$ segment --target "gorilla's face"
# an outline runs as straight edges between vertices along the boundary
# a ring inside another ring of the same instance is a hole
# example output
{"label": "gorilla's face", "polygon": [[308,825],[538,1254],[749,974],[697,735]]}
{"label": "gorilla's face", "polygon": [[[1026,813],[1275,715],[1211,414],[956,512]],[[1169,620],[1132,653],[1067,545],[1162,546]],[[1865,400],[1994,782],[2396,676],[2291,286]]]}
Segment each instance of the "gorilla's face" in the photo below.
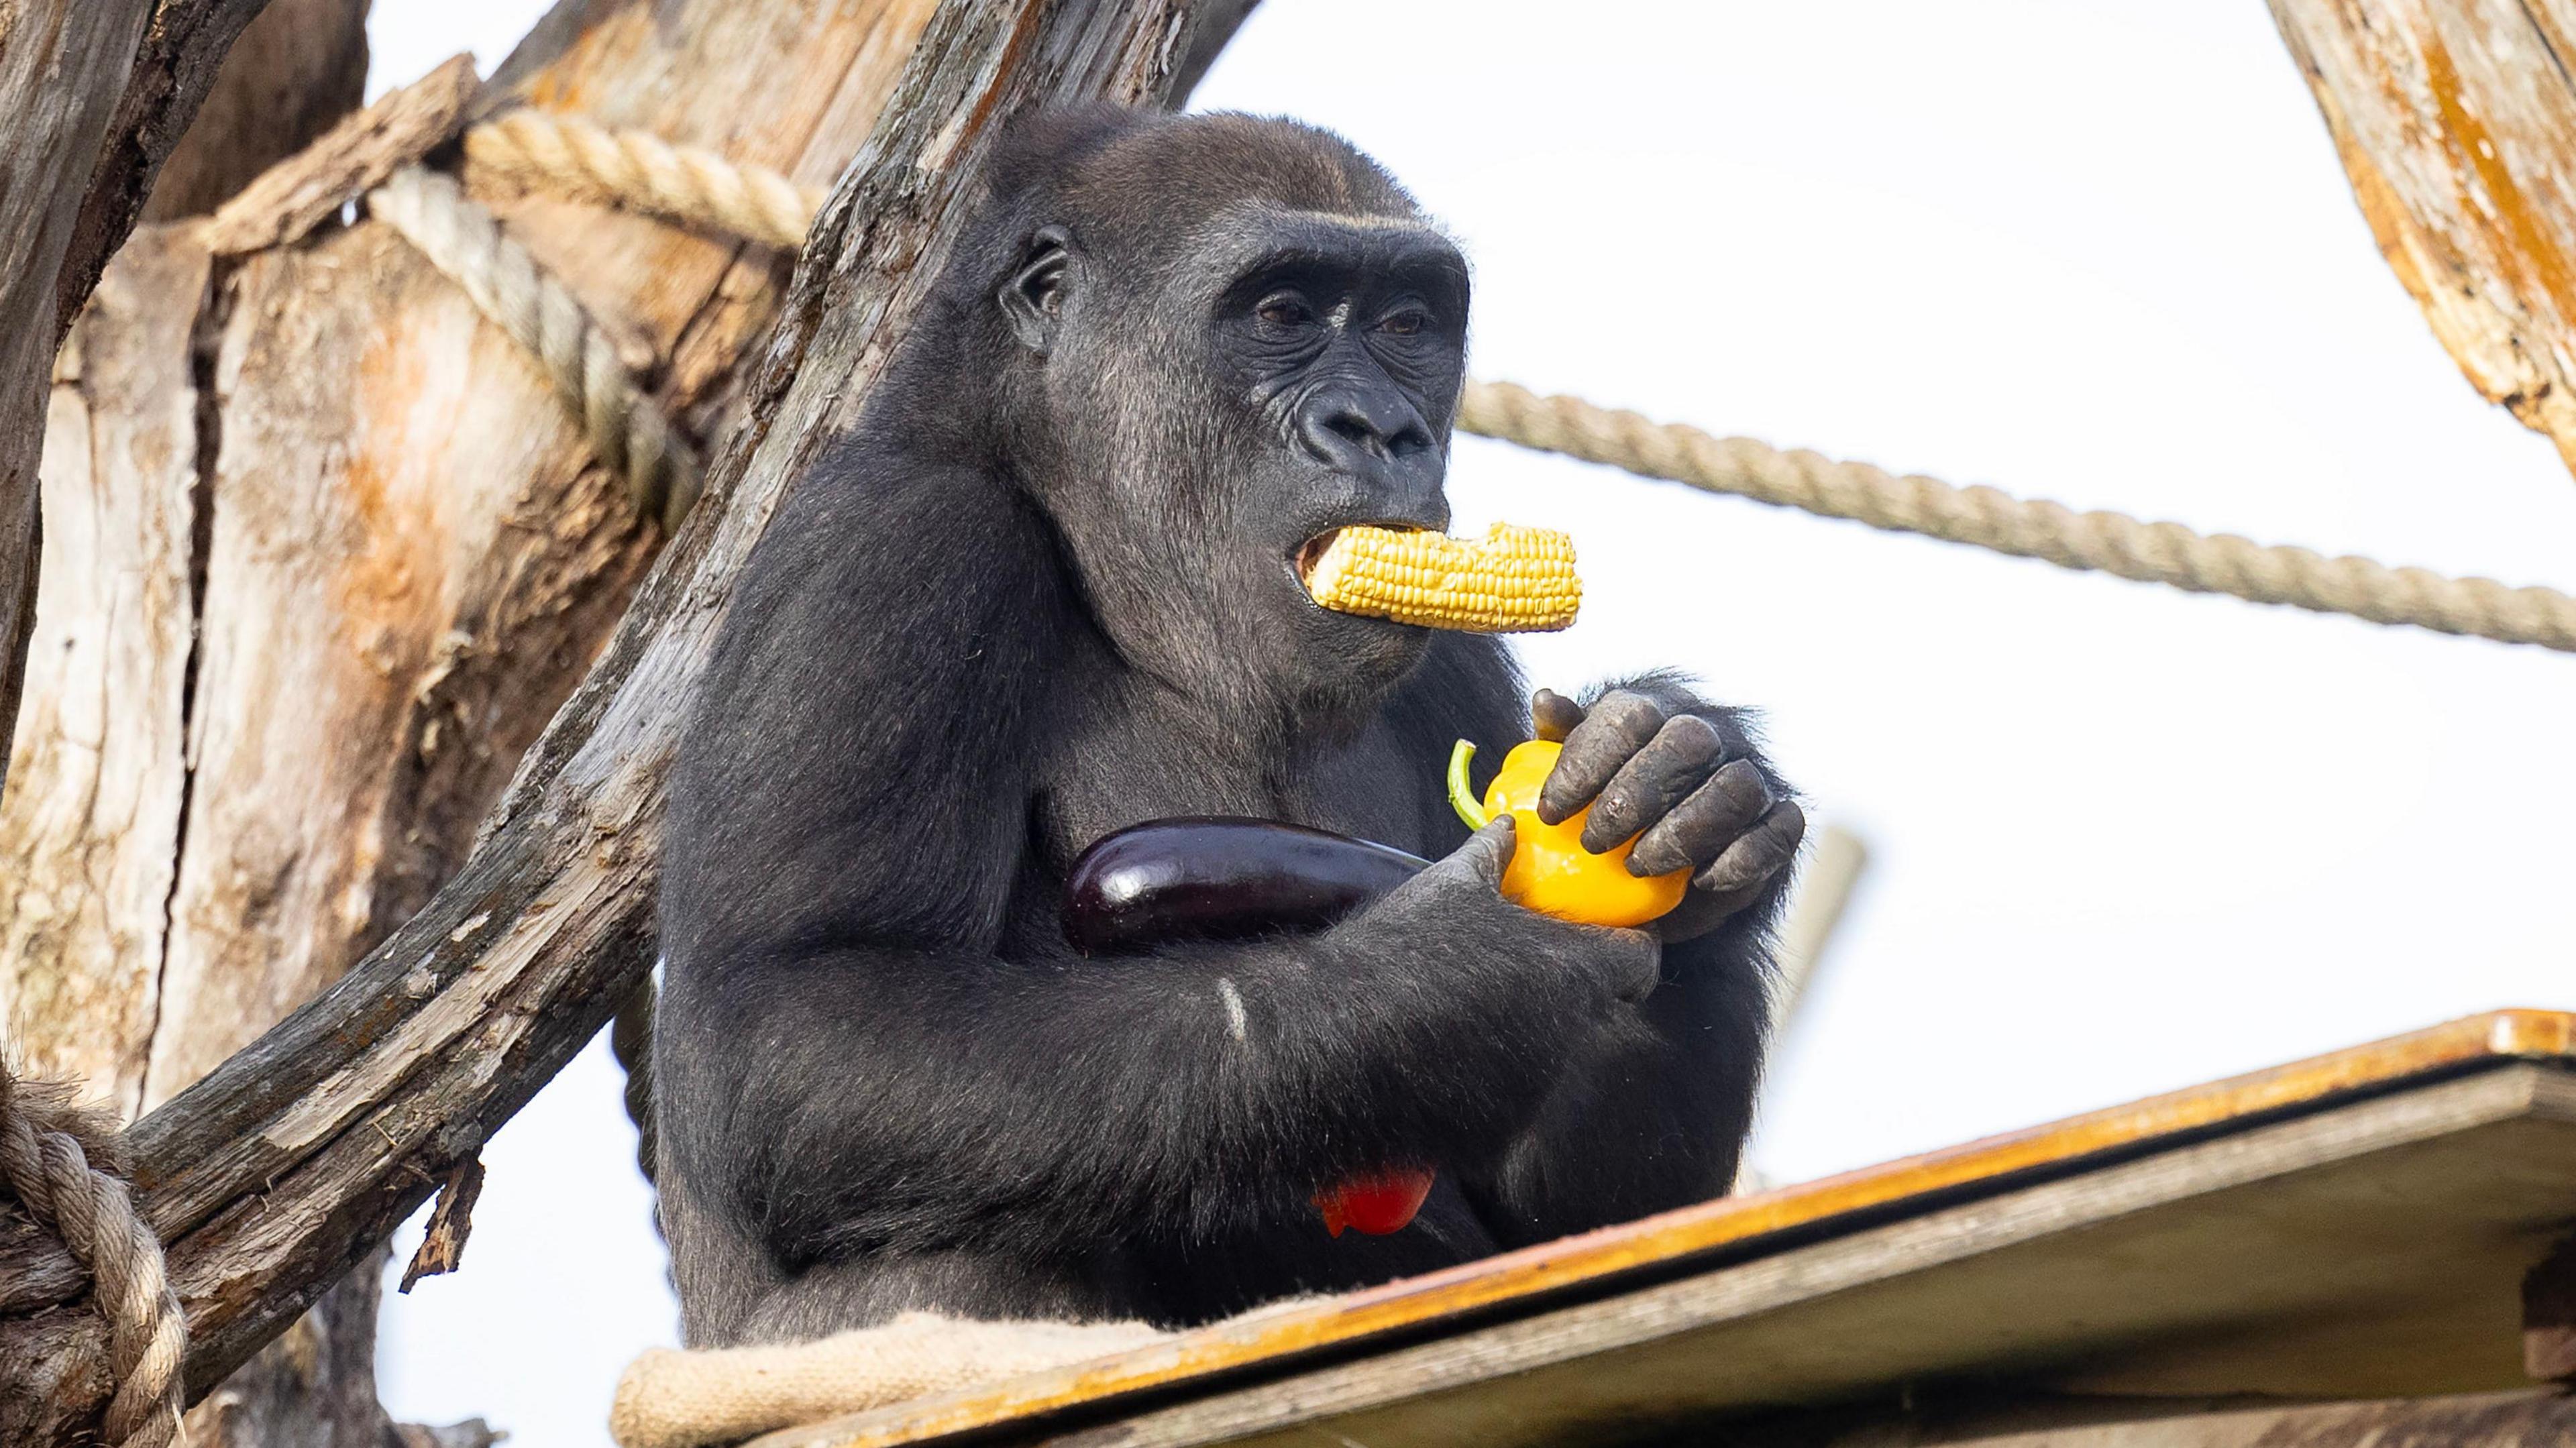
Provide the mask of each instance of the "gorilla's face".
{"label": "gorilla's face", "polygon": [[1358,524],[1445,530],[1448,439],[1463,375],[1469,274],[1455,246],[1411,216],[1310,208],[1247,197],[1118,245],[1116,224],[1042,227],[1000,298],[1016,332],[1043,360],[1047,423],[1059,446],[1046,503],[1067,536],[1097,616],[1135,667],[1226,706],[1283,707],[1313,721],[1357,716],[1418,661],[1429,635],[1421,628],[1323,611],[1306,595],[1300,573],[1339,527]]}

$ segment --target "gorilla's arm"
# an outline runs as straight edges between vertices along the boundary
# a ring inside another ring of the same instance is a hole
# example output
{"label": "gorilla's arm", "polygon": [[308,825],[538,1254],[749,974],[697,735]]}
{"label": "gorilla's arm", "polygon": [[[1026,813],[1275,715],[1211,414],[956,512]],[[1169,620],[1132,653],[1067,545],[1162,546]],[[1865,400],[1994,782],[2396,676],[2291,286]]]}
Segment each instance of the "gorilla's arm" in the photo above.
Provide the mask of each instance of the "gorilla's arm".
{"label": "gorilla's arm", "polygon": [[[1662,948],[1662,982],[1647,1000],[1623,1010],[1564,1076],[1532,1129],[1517,1141],[1492,1176],[1469,1185],[1488,1228],[1507,1247],[1541,1241],[1720,1196],[1735,1176],[1767,1045],[1770,939],[1788,883],[1786,872],[1773,877],[1714,929]],[[1723,759],[1749,761],[1777,800],[1792,797],[1735,710],[1704,702],[1671,676],[1649,675],[1614,686],[1652,699],[1668,716],[1695,715],[1713,726],[1725,744]]]}
{"label": "gorilla's arm", "polygon": [[[1497,1155],[1531,1116],[1567,1045],[1529,1027],[1531,1004],[1565,1019],[1599,1018],[1609,999],[1581,986],[1533,1003],[1526,980],[1503,964],[1534,942],[1459,924],[1459,912],[1391,899],[1387,906],[1306,941],[1189,950],[1118,962],[1011,962],[970,950],[865,945],[732,963],[716,1010],[687,1013],[697,1040],[676,1042],[687,1090],[723,1103],[722,1131],[701,1142],[733,1157],[743,1207],[786,1267],[873,1248],[912,1252],[958,1245],[1073,1255],[1121,1236],[1222,1233],[1302,1217],[1316,1188],[1363,1165]],[[1507,830],[1476,847],[1491,863],[1437,882],[1427,896],[1488,890],[1509,842]]]}
{"label": "gorilla's arm", "polygon": [[797,491],[744,584],[675,769],[665,880],[666,1005],[656,1059],[667,1168],[709,1188],[710,1204],[787,1268],[863,1248],[914,1250],[959,1245],[1074,1255],[1114,1234],[1175,1234],[1297,1212],[1318,1185],[1361,1166],[1499,1155],[1600,1020],[1652,983],[1652,945],[1641,935],[1568,926],[1510,906],[1493,889],[1509,830],[1481,839],[1361,914],[1311,938],[1179,949],[1115,962],[999,954],[1015,897],[1026,903],[1034,737],[1067,684],[1064,631],[1080,625],[1042,523],[1016,494],[979,475],[856,465],[826,468]]}

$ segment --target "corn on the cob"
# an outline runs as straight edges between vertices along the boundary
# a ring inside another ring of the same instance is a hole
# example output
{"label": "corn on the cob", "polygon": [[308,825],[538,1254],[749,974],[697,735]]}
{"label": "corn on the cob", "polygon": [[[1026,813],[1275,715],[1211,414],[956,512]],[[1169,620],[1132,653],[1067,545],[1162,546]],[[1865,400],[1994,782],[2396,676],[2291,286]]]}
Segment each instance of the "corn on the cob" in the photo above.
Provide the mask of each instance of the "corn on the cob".
{"label": "corn on the cob", "polygon": [[1327,609],[1428,627],[1478,632],[1553,631],[1573,623],[1582,597],[1571,538],[1557,531],[1497,523],[1483,540],[1459,539],[1424,531],[1400,531],[1371,526],[1347,526],[1336,533],[1304,576],[1305,585],[1316,602]]}

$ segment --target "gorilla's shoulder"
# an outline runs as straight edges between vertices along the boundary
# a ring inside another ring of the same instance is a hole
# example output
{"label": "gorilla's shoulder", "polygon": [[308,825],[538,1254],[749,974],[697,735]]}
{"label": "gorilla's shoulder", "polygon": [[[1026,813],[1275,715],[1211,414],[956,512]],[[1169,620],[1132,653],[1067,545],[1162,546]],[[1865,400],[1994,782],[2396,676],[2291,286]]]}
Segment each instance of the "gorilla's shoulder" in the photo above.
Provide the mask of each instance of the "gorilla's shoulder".
{"label": "gorilla's shoulder", "polygon": [[836,445],[800,482],[754,550],[718,647],[718,665],[735,662],[761,673],[770,667],[918,671],[958,659],[960,641],[1004,642],[999,634],[1041,645],[1067,590],[1058,554],[1045,520],[1018,489],[978,468],[934,463],[853,445]]}

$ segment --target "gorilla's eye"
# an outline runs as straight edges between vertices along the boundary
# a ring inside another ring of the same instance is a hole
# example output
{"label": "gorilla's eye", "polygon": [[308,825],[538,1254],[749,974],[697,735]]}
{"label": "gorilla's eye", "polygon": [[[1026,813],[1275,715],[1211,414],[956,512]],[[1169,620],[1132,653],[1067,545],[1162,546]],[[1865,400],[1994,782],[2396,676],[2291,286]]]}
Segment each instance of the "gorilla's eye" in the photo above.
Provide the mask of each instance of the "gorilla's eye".
{"label": "gorilla's eye", "polygon": [[1417,335],[1430,325],[1431,320],[1428,312],[1419,307],[1408,307],[1390,314],[1378,323],[1378,330],[1394,336],[1407,337]]}
{"label": "gorilla's eye", "polygon": [[1280,293],[1265,298],[1255,307],[1255,315],[1263,322],[1274,326],[1287,327],[1302,325],[1314,320],[1314,313],[1301,297],[1288,293]]}

